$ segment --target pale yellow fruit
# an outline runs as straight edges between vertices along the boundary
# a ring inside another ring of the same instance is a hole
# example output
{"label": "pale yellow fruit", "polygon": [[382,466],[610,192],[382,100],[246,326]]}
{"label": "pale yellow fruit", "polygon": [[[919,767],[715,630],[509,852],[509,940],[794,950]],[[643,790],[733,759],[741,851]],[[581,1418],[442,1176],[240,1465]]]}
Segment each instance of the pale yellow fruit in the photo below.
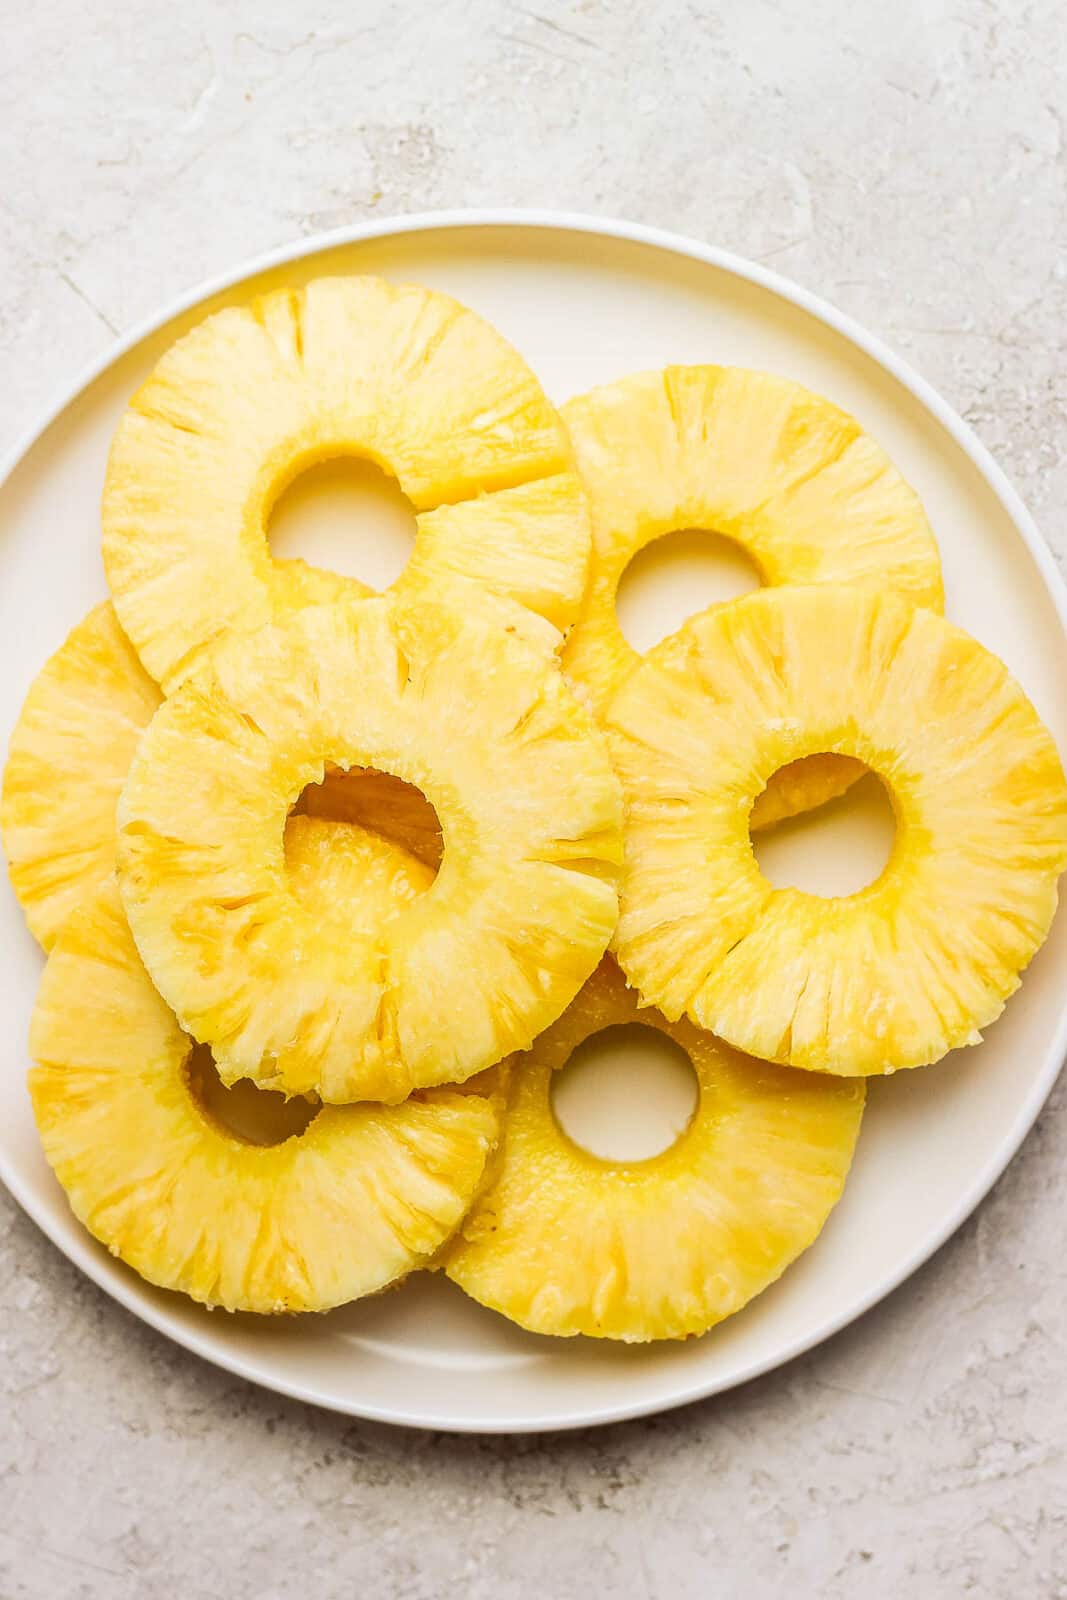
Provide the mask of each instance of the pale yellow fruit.
{"label": "pale yellow fruit", "polygon": [[[698,1335],[737,1311],[766,1287],[815,1239],[843,1189],[865,1105],[863,1083],[816,1077],[748,1059],[687,1022],[668,1023],[657,1011],[643,1009],[611,961],[605,961],[557,1024],[512,1064],[499,1150],[488,1182],[443,1257],[447,1274],[477,1300],[537,1333],[641,1341]],[[552,1076],[586,1039],[606,1028],[633,1021],[661,1030],[688,1052],[700,1088],[690,1125],[672,1147],[650,1160],[609,1162],[582,1150],[562,1132],[551,1107]]]}
{"label": "pale yellow fruit", "polygon": [[[621,632],[615,610],[617,587],[630,561],[645,546],[673,530],[700,529],[730,538],[745,550],[766,585],[823,583],[863,584],[894,591],[938,611],[943,600],[939,555],[920,501],[878,445],[849,414],[793,381],[758,372],[719,366],[689,366],[633,375],[572,400],[562,409],[592,509],[593,547],[590,576],[578,621],[567,637],[564,668],[599,712],[640,660]],[[755,830],[823,802],[846,789],[863,772],[858,762],[821,753],[776,776],[754,805],[750,824]]]}
{"label": "pale yellow fruit", "polygon": [[284,612],[292,599],[291,575],[272,559],[265,534],[271,507],[293,478],[320,461],[347,455],[371,459],[394,477],[419,514],[415,550],[399,586],[439,583],[456,575],[522,603],[561,629],[574,618],[584,584],[589,548],[588,512],[561,421],[517,352],[486,322],[445,295],[372,277],[321,278],[298,290],[280,290],[214,314],[171,347],[130,403],[112,445],[103,500],[103,551],[116,611],[146,668],[169,692],[229,634],[251,632]]}
{"label": "pale yellow fruit", "polygon": [[[1057,877],[1067,863],[1067,788],[1054,742],[1021,689],[995,655],[940,617],[885,592],[826,586],[763,590],[702,614],[652,651],[611,701],[606,714],[609,743],[625,796],[627,824],[617,948],[621,965],[646,1000],[674,1018],[682,1014],[758,1057],[843,1075],[881,1073],[935,1061],[956,1046],[975,1042],[1020,983],[1019,975],[1046,937],[1057,904]],[[898,820],[890,861],[876,882],[856,894],[832,900],[770,885],[757,868],[747,827],[750,803],[780,765],[822,750],[846,754],[867,764],[887,785]]]}
{"label": "pale yellow fruit", "polygon": [[[309,609],[223,649],[161,707],[140,744],[120,805],[119,878],[127,915],[151,976],[190,1034],[211,1046],[225,1082],[244,1076],[292,1094],[314,1091],[327,1101],[403,1099],[414,1088],[466,1079],[532,1039],[562,1012],[599,960],[617,920],[615,881],[621,848],[619,792],[601,736],[539,644],[524,635],[526,612],[483,595],[475,608],[463,586],[432,597],[423,591]],[[322,782],[327,765],[382,769],[422,790],[441,820],[445,850],[435,882],[386,926],[340,939],[293,894],[282,849],[287,815],[306,787]]]}
{"label": "pale yellow fruit", "polygon": [[[220,1122],[198,1086],[199,1066],[191,1043],[151,983],[136,952],[113,882],[96,890],[68,920],[47,962],[32,1022],[30,1090],[44,1149],[77,1217],[111,1251],[151,1282],[227,1309],[263,1312],[320,1311],[374,1292],[429,1262],[459,1223],[483,1178],[498,1131],[499,1099],[496,1093],[438,1089],[393,1108],[374,1106],[303,1108],[304,1130],[269,1146],[251,1143]],[[259,1101],[277,1098],[249,1089]]]}

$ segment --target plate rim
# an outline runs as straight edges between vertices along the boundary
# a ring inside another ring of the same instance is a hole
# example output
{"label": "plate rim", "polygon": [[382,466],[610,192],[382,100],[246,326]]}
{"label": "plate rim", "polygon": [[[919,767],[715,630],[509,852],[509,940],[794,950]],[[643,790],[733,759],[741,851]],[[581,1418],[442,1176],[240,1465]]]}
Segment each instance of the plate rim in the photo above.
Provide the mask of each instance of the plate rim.
{"label": "plate rim", "polygon": [[[543,208],[452,208],[371,220],[308,236],[257,255],[186,290],[140,321],[86,364],[0,457],[0,491],[44,434],[95,381],[136,346],[183,313],[253,277],[319,253],[367,241],[417,233],[516,228],[592,235],[642,245],[694,261],[758,286],[812,316],[861,351],[906,390],[945,429],[988,485],[1032,556],[1067,639],[1067,584],[1049,547],[1008,476],[970,426],[911,364],[899,357],[885,341],[819,295],[762,264],[680,233],[618,218]],[[658,1414],[735,1388],[783,1366],[837,1334],[899,1288],[946,1243],[993,1188],[1019,1150],[1051,1092],[1067,1054],[1067,1000],[1038,1073],[993,1155],[965,1188],[944,1222],[927,1234],[879,1284],[776,1353],[742,1367],[728,1379],[682,1382],[665,1395],[593,1407],[571,1407],[535,1419],[524,1415],[476,1419],[444,1410],[438,1416],[338,1397],[268,1371],[174,1320],[166,1306],[158,1306],[138,1280],[113,1277],[88,1234],[66,1237],[0,1153],[0,1179],[22,1209],[67,1258],[109,1296],[156,1331],[215,1366],[271,1392],[358,1419],[443,1432],[474,1434],[542,1433],[597,1426]]]}

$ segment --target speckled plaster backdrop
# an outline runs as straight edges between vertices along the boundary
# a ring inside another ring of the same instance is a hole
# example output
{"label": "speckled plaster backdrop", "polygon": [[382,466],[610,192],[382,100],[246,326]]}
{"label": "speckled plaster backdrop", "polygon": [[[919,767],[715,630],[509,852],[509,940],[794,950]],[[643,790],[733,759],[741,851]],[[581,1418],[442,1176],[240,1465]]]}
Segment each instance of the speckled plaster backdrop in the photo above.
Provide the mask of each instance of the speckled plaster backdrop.
{"label": "speckled plaster backdrop", "polygon": [[[721,0],[404,0],[337,3],[105,0],[1,0],[0,449],[95,353],[164,300],[258,250],[366,218],[446,206],[533,205],[616,214],[677,229],[770,264],[835,301],[896,346],[965,414],[1016,481],[1056,550],[1067,555],[1065,160],[1067,41],[1062,0]],[[0,1194],[0,1600],[277,1600],[292,1594],[401,1600],[573,1600],[818,1597],[1067,1597],[1064,1174],[1067,1170],[1067,1093],[1060,1089],[999,1188],[949,1246],[890,1301],[822,1349],[737,1393],[655,1420],[568,1437],[482,1440],[411,1434],[346,1421],[262,1394],[173,1348],[102,1296]]]}

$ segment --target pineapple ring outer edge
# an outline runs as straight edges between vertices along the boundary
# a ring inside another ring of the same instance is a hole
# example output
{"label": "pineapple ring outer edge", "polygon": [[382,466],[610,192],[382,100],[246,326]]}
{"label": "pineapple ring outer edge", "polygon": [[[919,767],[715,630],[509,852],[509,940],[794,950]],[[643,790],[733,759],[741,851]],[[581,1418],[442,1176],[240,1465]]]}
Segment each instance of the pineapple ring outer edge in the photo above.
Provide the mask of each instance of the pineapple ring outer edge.
{"label": "pineapple ring outer edge", "polygon": [[[577,614],[591,550],[588,508],[564,427],[525,361],[489,323],[443,293],[368,276],[316,279],[300,290],[279,290],[211,315],[169,348],[128,406],[111,445],[102,504],[104,565],[119,618],[147,670],[168,694],[233,632],[248,633],[286,613],[293,602],[292,564],[272,560],[266,536],[270,511],[279,493],[307,466],[348,455],[374,461],[397,482],[416,510],[416,548],[393,589],[462,578],[526,606],[559,633]],[[333,574],[317,574],[340,595],[364,590]]]}
{"label": "pineapple ring outer edge", "polygon": [[[864,1083],[816,1077],[746,1058],[685,1021],[673,1023],[641,1005],[612,960],[607,958],[563,1016],[524,1056],[513,1058],[500,1140],[486,1183],[441,1261],[448,1276],[476,1300],[536,1333],[586,1336],[632,1341],[697,1336],[742,1308],[814,1241],[841,1194],[858,1136],[865,1098]],[[609,1162],[583,1151],[560,1128],[551,1105],[552,1078],[585,1039],[611,1026],[632,1021],[656,1028],[680,1045],[691,1059],[701,1092],[690,1125],[670,1148],[647,1161]]]}
{"label": "pineapple ring outer edge", "polygon": [[[670,1018],[683,1015],[753,1055],[820,1072],[864,1076],[929,1064],[957,1046],[976,1043],[1019,984],[1021,972],[1046,937],[1057,903],[1057,878],[1067,864],[1067,784],[1053,739],[1005,665],[961,629],[895,595],[830,585],[762,590],[699,615],[649,653],[610,702],[605,723],[626,806],[626,842],[616,954],[630,981]],[[891,857],[879,879],[854,895],[828,899],[770,885],[756,866],[747,824],[751,803],[778,765],[827,748],[859,759],[884,779],[899,823]]]}
{"label": "pineapple ring outer edge", "polygon": [[321,1107],[304,1131],[272,1146],[251,1145],[224,1129],[200,1106],[186,1082],[185,1067],[192,1046],[143,969],[113,881],[104,884],[70,917],[46,963],[31,1027],[30,1093],[44,1151],[78,1219],[112,1252],[149,1281],[210,1305],[261,1313],[325,1310],[389,1287],[414,1269],[429,1265],[479,1190],[499,1128],[502,1088],[491,1073],[475,1087],[432,1090],[400,1106]]}
{"label": "pineapple ring outer edge", "polygon": [[[615,608],[618,585],[632,558],[658,538],[682,529],[707,528],[736,542],[754,562],[765,584],[862,583],[901,592],[917,603],[939,611],[944,604],[939,555],[920,500],[879,447],[846,412],[792,380],[745,369],[706,365],[638,373],[571,399],[561,408],[590,503],[593,537],[590,576],[578,620],[567,636],[563,667],[599,714],[641,658],[622,634]],[[847,757],[818,754],[777,773],[753,806],[752,829],[763,829],[842,794],[863,772]]]}
{"label": "pineapple ring outer edge", "polygon": [[11,736],[0,804],[0,827],[12,885],[33,935],[47,952],[73,909],[115,871],[115,807],[139,739],[162,699],[159,688],[145,672],[120,627],[111,602],[104,601],[92,609],[42,667],[31,684]]}

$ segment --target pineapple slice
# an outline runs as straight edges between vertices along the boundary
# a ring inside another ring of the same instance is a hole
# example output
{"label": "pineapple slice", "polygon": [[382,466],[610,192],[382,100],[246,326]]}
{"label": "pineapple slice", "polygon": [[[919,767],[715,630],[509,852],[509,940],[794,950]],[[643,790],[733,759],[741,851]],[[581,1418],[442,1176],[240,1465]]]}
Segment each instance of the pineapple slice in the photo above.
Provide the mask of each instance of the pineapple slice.
{"label": "pineapple slice", "polygon": [[[995,1019],[1047,934],[1057,902],[1057,877],[1067,863],[1067,788],[1055,744],[1004,664],[958,628],[897,596],[868,589],[826,586],[763,590],[698,616],[652,651],[610,702],[605,725],[626,801],[626,858],[617,941],[620,963],[647,1003],[691,1020],[761,1058],[843,1075],[876,1074],[935,1061]],[[866,763],[888,787],[898,819],[890,862],[876,882],[852,896],[830,899],[770,886],[755,864],[747,823],[752,800],[780,766],[819,751],[847,754]]]}
{"label": "pineapple slice", "polygon": [[[593,553],[590,577],[579,619],[565,642],[564,669],[599,713],[640,658],[621,633],[615,611],[616,589],[628,564],[643,547],[671,531],[690,528],[712,530],[742,545],[767,585],[833,582],[867,584],[900,592],[918,604],[940,610],[943,600],[939,555],[919,499],[881,450],[850,415],[793,381],[742,369],[695,365],[633,375],[572,400],[563,409],[593,513]],[[820,754],[778,774],[754,804],[751,825],[760,829],[830,799],[863,774],[861,765],[843,756]]]}
{"label": "pineapple slice", "polygon": [[[538,1334],[595,1336],[633,1342],[698,1335],[737,1311],[772,1282],[816,1238],[843,1188],[863,1114],[864,1083],[814,1077],[748,1059],[685,1021],[669,1023],[656,1011],[644,1009],[610,960],[603,962],[564,1016],[512,1067],[500,1147],[487,1183],[442,1259],[447,1274],[473,1298]],[[699,1099],[692,1120],[676,1144],[651,1160],[611,1163],[583,1151],[562,1132],[551,1107],[551,1078],[583,1041],[607,1027],[634,1022],[662,1030],[688,1053],[699,1083]]]}
{"label": "pineapple slice", "polygon": [[[104,601],[79,623],[34,680],[11,738],[0,803],[0,830],[14,888],[33,934],[47,951],[73,908],[115,870],[116,803],[140,737],[162,699],[158,688],[146,673],[120,627],[111,604]],[[393,789],[353,779],[345,789],[345,803],[325,812],[373,829],[403,846],[410,840],[429,850],[429,839],[406,823],[411,804],[393,821],[399,798]],[[335,578],[297,562],[285,562],[290,607],[332,601],[341,591]]]}
{"label": "pineapple slice", "polygon": [[[107,882],[71,914],[48,959],[32,1021],[30,1091],[44,1150],[79,1220],[111,1251],[151,1282],[213,1306],[263,1313],[323,1310],[377,1291],[430,1261],[458,1224],[479,1187],[498,1132],[500,1097],[491,1091],[434,1090],[397,1106],[321,1107],[302,1130],[271,1146],[250,1142],[220,1122],[198,1087],[198,1055],[150,981],[139,959],[113,882]],[[304,819],[311,830],[331,825]],[[249,1090],[261,1102],[276,1098]]]}
{"label": "pineapple slice", "polygon": [[297,291],[281,290],[215,314],[173,345],[129,404],[112,445],[103,500],[103,550],[108,579],[120,620],[147,669],[167,693],[200,664],[216,642],[230,633],[250,631],[276,617],[292,597],[291,575],[272,559],[265,534],[270,508],[290,481],[316,462],[345,455],[370,458],[394,476],[419,513],[416,546],[400,587],[459,575],[525,604],[561,629],[574,618],[584,585],[590,542],[588,511],[559,418],[521,358],[485,321],[443,294],[369,277],[319,279]]}
{"label": "pineapple slice", "polygon": [[[293,1095],[313,1091],[329,1103],[364,1098],[398,1102],[415,1088],[468,1078],[531,1040],[561,1013],[598,962],[615,927],[621,841],[619,791],[600,734],[568,692],[554,662],[524,636],[528,612],[485,596],[475,608],[465,584],[434,596],[418,591],[301,610],[286,626],[271,626],[222,650],[161,707],[139,746],[119,808],[119,880],[134,935],[153,979],[189,1033],[211,1045],[224,1082],[245,1076]],[[294,895],[285,867],[283,840],[287,812],[308,785],[322,782],[326,764],[382,769],[423,790],[441,819],[446,850],[432,886],[385,927],[341,939]]]}

